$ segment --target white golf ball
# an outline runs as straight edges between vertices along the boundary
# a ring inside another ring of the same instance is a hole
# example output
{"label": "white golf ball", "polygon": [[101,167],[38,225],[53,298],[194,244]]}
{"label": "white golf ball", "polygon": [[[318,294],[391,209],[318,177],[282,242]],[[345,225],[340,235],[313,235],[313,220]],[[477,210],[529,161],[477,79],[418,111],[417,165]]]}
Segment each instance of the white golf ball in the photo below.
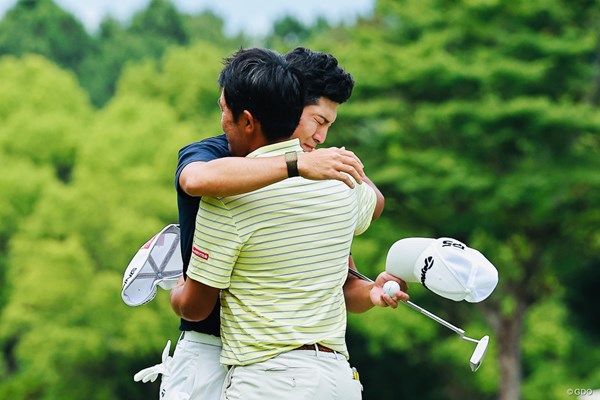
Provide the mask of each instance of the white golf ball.
{"label": "white golf ball", "polygon": [[383,291],[391,297],[394,298],[396,292],[401,290],[400,286],[397,282],[393,281],[387,281],[383,286]]}

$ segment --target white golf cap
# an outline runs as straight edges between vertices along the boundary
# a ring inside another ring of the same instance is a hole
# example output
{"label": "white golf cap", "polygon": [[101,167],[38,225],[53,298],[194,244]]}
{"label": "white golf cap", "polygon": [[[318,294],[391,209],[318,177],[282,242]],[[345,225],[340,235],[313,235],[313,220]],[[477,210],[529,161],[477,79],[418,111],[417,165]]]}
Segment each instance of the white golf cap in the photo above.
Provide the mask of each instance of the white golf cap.
{"label": "white golf cap", "polygon": [[407,238],[399,240],[392,245],[388,252],[386,263],[386,271],[407,282],[419,282],[433,292],[443,297],[457,301],[465,300],[472,303],[477,303],[487,298],[494,290],[498,282],[498,273],[495,267],[478,251],[468,247],[463,243],[455,239],[443,237],[438,239],[424,238]]}
{"label": "white golf cap", "polygon": [[124,273],[121,296],[124,302],[130,306],[137,306],[150,302],[156,295],[158,286],[166,290],[172,289],[183,274],[183,265],[180,248],[180,233],[179,226],[175,224],[169,224],[155,235],[139,249],[130,262]]}

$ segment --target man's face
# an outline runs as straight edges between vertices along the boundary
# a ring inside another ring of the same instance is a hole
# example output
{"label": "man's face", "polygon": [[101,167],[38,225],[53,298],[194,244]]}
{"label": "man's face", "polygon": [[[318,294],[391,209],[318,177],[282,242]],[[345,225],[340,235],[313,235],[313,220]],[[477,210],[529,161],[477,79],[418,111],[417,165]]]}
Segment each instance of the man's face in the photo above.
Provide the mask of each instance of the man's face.
{"label": "man's face", "polygon": [[329,127],[333,124],[337,116],[337,108],[339,104],[324,97],[320,97],[316,104],[305,106],[299,123],[291,138],[298,138],[302,147],[305,151],[309,152],[315,149],[317,145],[324,143],[326,139]]}
{"label": "man's face", "polygon": [[234,156],[244,156],[248,153],[245,149],[245,138],[240,126],[241,119],[235,122],[233,116],[232,111],[228,108],[222,90],[218,103],[221,110],[221,124],[223,131],[226,135],[229,145],[229,151]]}

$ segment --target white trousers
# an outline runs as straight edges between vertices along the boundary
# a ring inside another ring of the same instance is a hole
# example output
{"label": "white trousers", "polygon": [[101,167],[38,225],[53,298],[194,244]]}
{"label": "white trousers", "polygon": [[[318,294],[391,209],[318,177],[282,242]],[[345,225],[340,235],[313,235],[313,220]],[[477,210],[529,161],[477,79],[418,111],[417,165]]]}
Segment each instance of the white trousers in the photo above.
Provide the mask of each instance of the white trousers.
{"label": "white trousers", "polygon": [[233,366],[229,371],[223,389],[221,400],[267,400],[274,399],[297,400],[358,400],[362,398],[362,386],[358,378],[358,374],[353,371],[345,357],[337,353],[329,353],[316,350],[294,350],[283,354],[266,361],[246,366]]}
{"label": "white trousers", "polygon": [[221,340],[214,336],[191,331],[185,331],[179,340],[166,374],[163,373],[160,390],[160,400],[218,400],[222,390],[222,386],[228,370],[219,361],[221,346]]}

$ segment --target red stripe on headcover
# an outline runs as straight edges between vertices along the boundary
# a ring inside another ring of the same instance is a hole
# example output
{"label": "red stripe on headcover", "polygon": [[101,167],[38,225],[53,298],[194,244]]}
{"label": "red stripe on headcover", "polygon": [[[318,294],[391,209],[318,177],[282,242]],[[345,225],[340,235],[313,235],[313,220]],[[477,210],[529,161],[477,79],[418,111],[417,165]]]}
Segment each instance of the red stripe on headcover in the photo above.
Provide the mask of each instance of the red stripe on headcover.
{"label": "red stripe on headcover", "polygon": [[141,247],[141,249],[147,249],[151,247],[152,243],[158,234],[156,234]]}

